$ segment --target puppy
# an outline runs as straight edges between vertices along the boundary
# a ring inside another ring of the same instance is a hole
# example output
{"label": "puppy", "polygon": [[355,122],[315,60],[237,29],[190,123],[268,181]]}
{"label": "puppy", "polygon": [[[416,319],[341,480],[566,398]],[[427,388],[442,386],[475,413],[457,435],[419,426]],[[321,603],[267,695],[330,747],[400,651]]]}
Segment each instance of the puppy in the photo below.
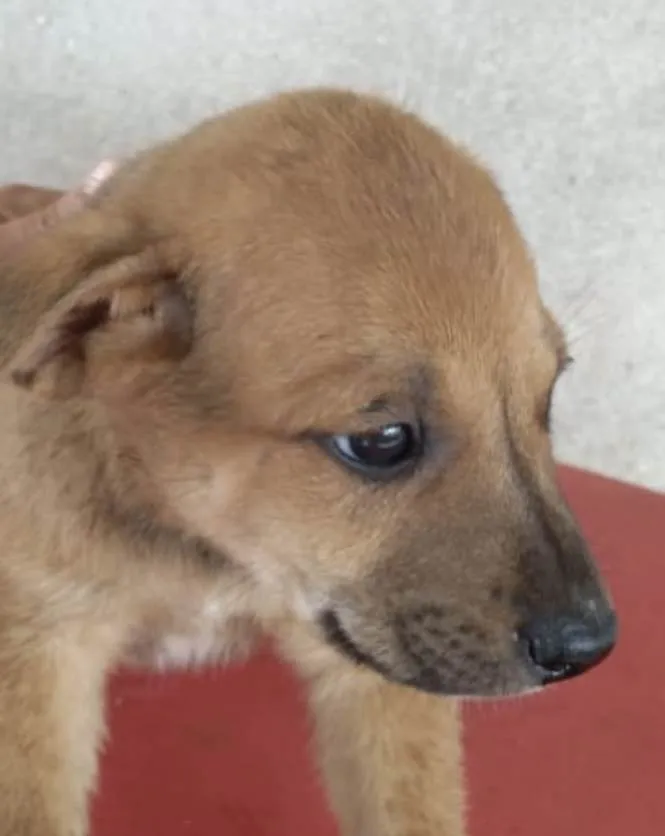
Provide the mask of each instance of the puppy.
{"label": "puppy", "polygon": [[563,335],[539,296],[533,264],[509,210],[491,177],[466,154],[414,116],[375,98],[333,89],[290,93],[234,110],[123,164],[86,210],[38,238],[0,268],[0,535],[0,836],[83,836],[103,722],[103,691],[108,671],[127,661],[163,666],[220,661],[250,648],[254,636],[268,634],[304,678],[311,703],[322,772],[344,836],[457,836],[461,831],[455,703],[446,697],[489,697],[527,692],[587,671],[607,655],[615,642],[615,614],[580,532],[556,485],[549,430],[552,389],[569,360]]}

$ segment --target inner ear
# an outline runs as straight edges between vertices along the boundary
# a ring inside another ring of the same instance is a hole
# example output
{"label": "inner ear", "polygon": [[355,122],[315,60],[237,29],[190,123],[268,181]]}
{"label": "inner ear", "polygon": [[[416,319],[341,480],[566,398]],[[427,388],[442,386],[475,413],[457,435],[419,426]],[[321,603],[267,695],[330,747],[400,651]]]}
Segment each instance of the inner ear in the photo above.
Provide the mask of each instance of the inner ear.
{"label": "inner ear", "polygon": [[178,359],[190,351],[192,336],[192,310],[185,293],[174,275],[165,270],[154,250],[122,257],[98,269],[62,298],[40,319],[9,365],[10,377],[19,386],[31,389],[46,370],[57,371],[59,367],[75,365],[79,371],[83,370],[91,350],[141,360]]}

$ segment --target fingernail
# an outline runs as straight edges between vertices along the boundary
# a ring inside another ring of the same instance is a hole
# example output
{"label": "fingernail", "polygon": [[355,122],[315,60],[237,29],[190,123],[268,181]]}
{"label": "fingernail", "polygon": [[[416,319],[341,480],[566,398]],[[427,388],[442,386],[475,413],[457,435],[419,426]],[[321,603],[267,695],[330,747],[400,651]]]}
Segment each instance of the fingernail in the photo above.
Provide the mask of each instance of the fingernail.
{"label": "fingernail", "polygon": [[107,160],[100,163],[87,178],[83,186],[82,191],[85,195],[90,195],[94,194],[102,183],[107,180],[116,168],[116,164],[111,161]]}

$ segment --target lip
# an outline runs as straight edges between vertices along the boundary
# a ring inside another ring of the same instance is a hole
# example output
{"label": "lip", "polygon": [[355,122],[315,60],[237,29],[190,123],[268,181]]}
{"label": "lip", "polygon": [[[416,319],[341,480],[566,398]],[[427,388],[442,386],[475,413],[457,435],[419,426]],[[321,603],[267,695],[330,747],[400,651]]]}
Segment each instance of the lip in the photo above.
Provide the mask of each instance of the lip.
{"label": "lip", "polygon": [[443,689],[439,679],[423,676],[404,679],[396,677],[388,668],[360,647],[345,629],[335,610],[327,609],[320,614],[317,620],[327,642],[349,661],[357,666],[373,671],[389,681],[423,692],[441,696],[454,697],[472,701],[484,701],[502,699],[511,699],[542,691],[543,685],[534,674],[533,666],[529,664],[528,657],[520,652],[516,660],[520,665],[524,679],[518,687],[512,687],[505,690],[499,688],[485,694],[472,693],[463,688],[458,691]]}
{"label": "lip", "polygon": [[319,618],[319,623],[327,641],[349,660],[359,666],[369,668],[389,679],[394,679],[388,670],[369,654],[362,650],[345,630],[334,610],[328,609],[323,612]]}

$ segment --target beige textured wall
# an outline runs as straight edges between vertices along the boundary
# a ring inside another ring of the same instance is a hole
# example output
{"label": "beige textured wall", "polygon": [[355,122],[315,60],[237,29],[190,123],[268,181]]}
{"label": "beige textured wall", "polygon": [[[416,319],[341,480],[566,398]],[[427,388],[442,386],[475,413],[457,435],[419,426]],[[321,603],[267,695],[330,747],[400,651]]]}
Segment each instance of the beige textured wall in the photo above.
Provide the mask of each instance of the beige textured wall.
{"label": "beige textured wall", "polygon": [[100,157],[125,153],[228,105],[269,90],[327,82],[386,92],[410,104],[476,150],[498,174],[536,251],[547,297],[569,329],[577,362],[561,388],[557,403],[558,448],[563,459],[665,490],[665,3],[661,0],[588,0],[572,4],[525,0],[137,0],[2,0],[0,7],[0,179],[23,179],[60,184],[72,182]]}

